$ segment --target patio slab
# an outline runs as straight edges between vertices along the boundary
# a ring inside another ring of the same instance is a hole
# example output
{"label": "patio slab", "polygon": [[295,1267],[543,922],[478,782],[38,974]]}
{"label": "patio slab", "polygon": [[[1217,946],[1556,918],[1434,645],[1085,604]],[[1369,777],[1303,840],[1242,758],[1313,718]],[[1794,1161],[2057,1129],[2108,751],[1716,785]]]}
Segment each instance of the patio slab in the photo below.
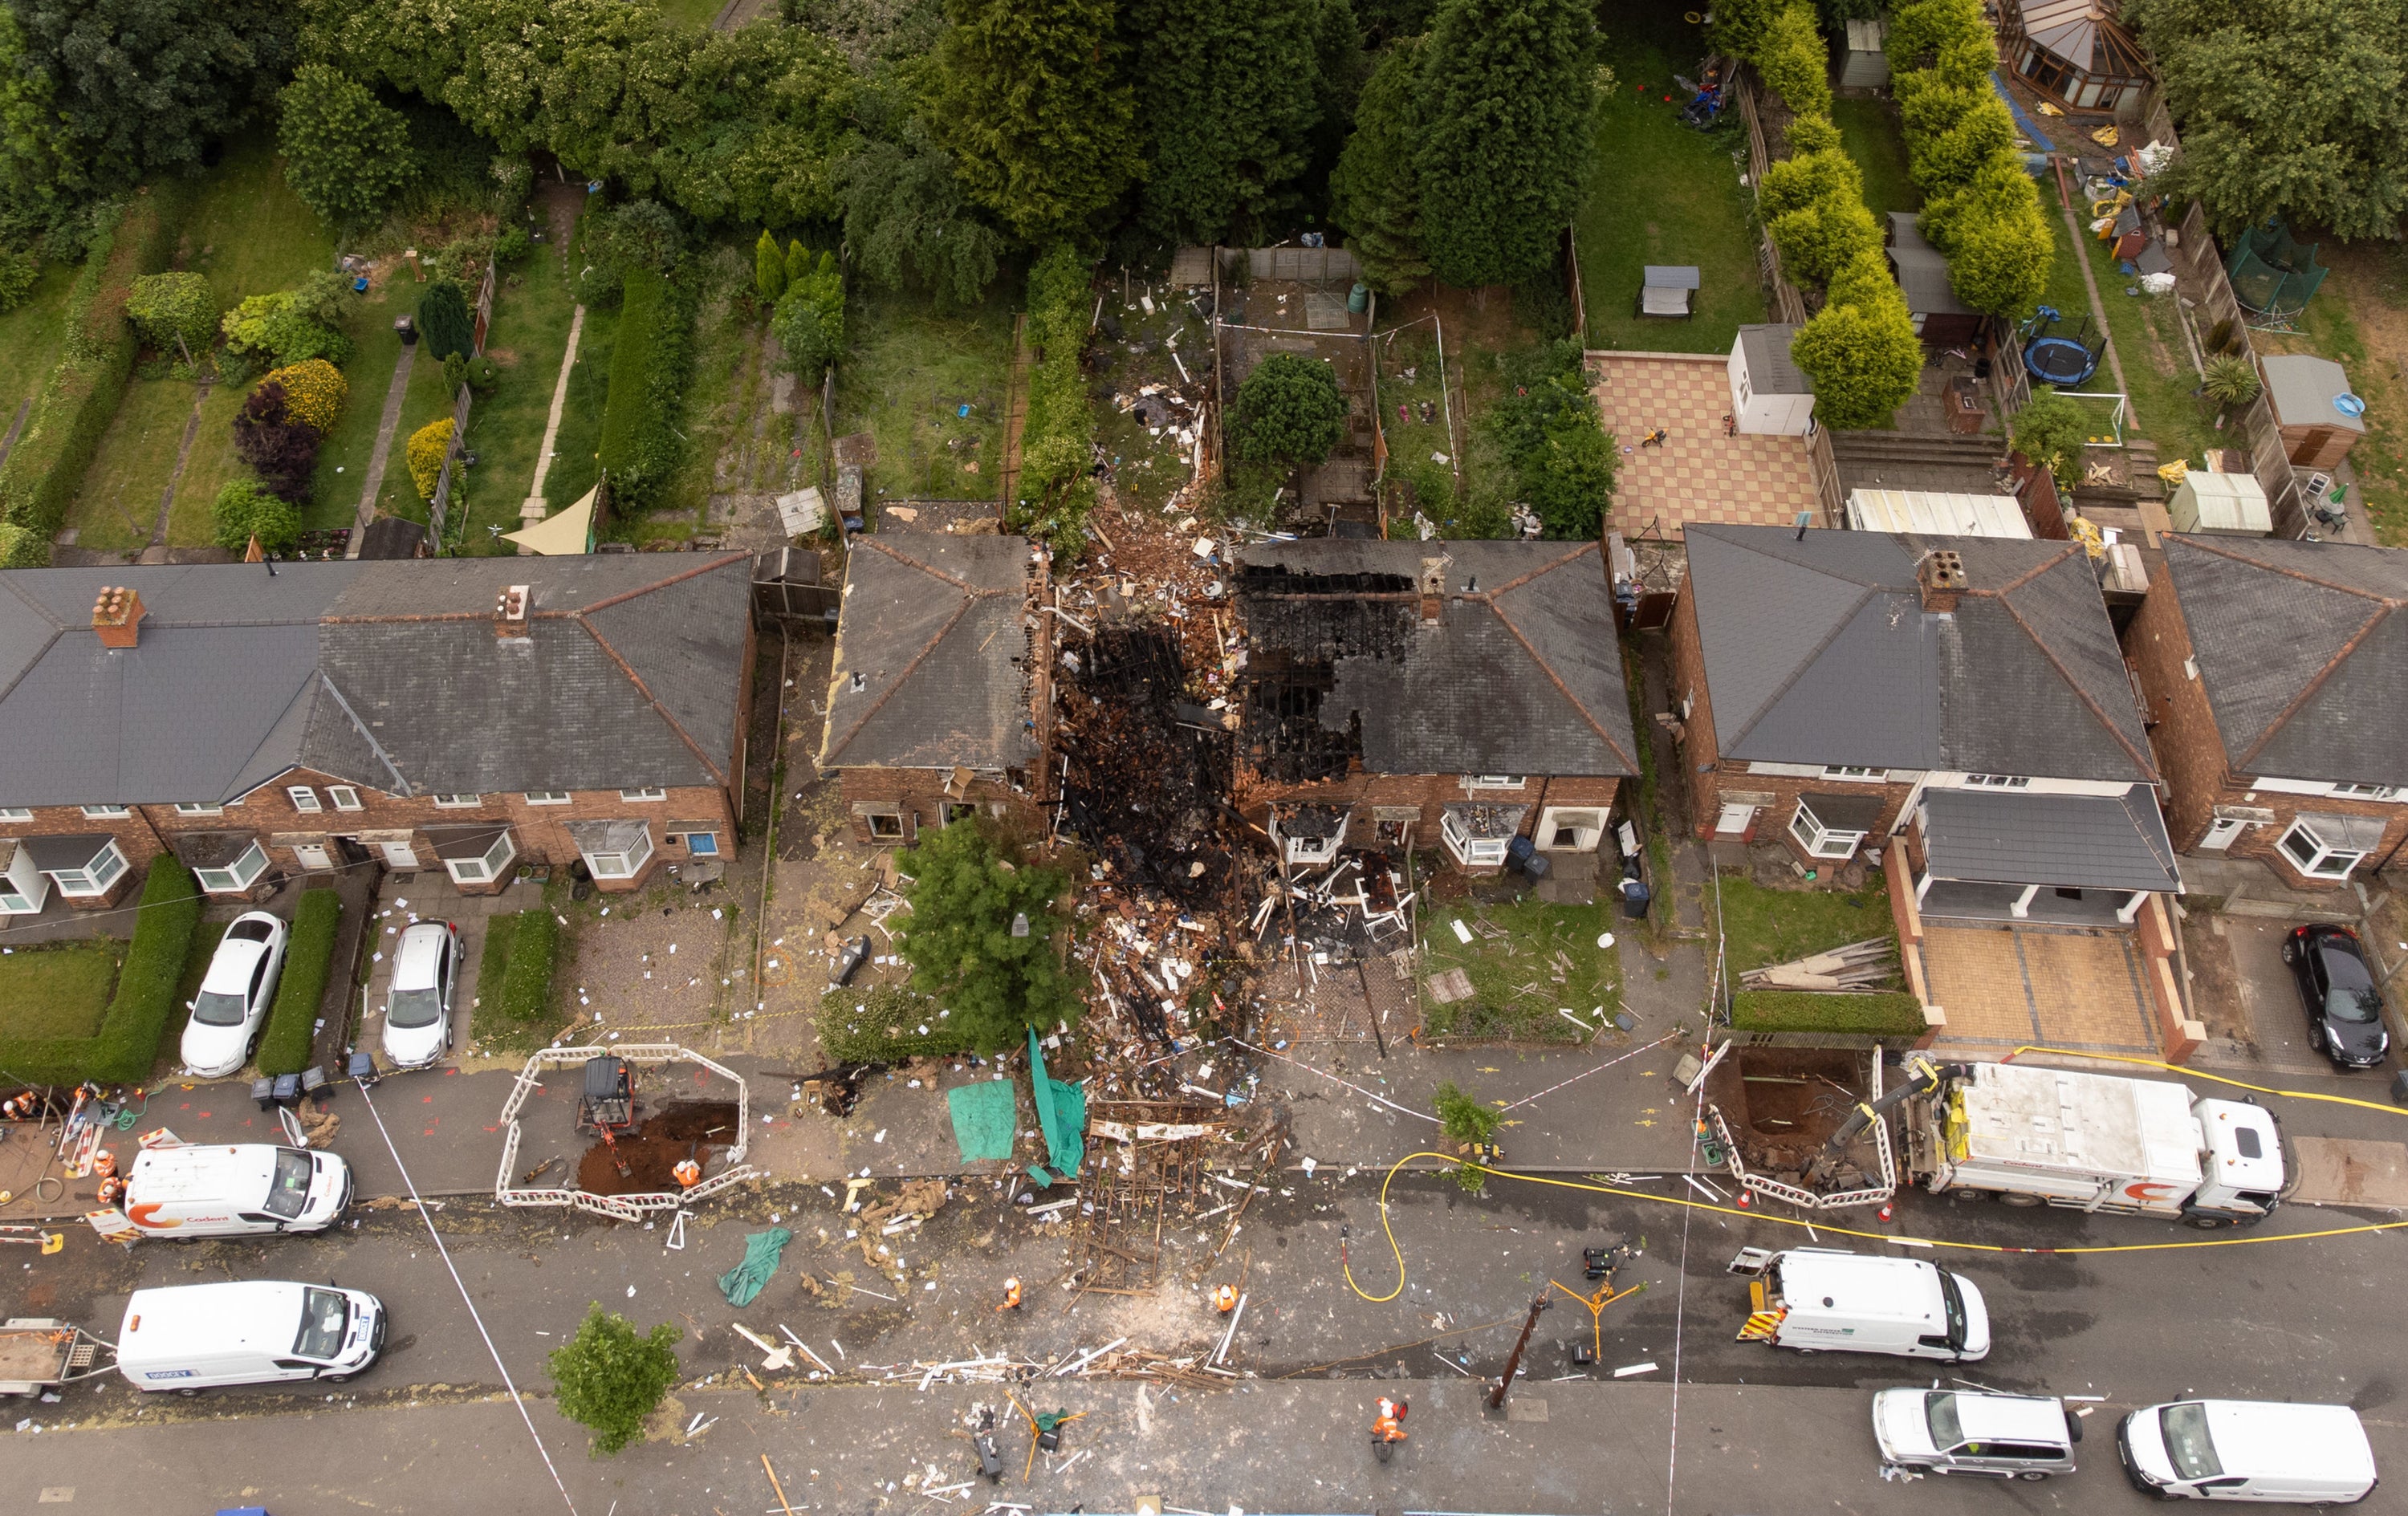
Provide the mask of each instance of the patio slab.
{"label": "patio slab", "polygon": [[[1603,423],[1618,442],[1617,480],[1608,526],[1629,539],[1644,536],[1679,539],[1687,522],[1789,526],[1803,510],[1824,524],[1803,436],[1727,435],[1725,419],[1731,408],[1726,356],[1592,351],[1588,360]],[[1669,434],[1660,445],[1640,446],[1640,439],[1658,427]]]}
{"label": "patio slab", "polygon": [[2144,961],[2131,934],[2062,927],[1980,927],[1928,924],[1917,951],[1930,997],[1948,1016],[1938,1050],[1993,1057],[2025,1044],[2154,1057],[2160,1051],[2143,980]]}

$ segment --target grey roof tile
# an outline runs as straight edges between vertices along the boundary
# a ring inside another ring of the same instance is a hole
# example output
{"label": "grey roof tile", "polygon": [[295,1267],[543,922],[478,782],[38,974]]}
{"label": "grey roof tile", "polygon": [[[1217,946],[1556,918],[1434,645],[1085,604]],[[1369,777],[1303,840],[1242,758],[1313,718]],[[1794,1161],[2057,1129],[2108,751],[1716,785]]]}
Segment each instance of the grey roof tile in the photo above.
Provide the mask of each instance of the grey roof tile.
{"label": "grey roof tile", "polygon": [[1994,790],[1933,790],[1925,795],[1925,839],[1929,870],[1936,878],[1968,881],[2111,890],[2178,891],[2182,884],[2152,787],[2137,783],[2119,795],[2076,795]]}
{"label": "grey roof tile", "polygon": [[1030,548],[1018,536],[916,535],[856,537],[848,563],[821,764],[824,766],[966,767],[990,770],[1025,766],[1038,756],[1027,698]]}

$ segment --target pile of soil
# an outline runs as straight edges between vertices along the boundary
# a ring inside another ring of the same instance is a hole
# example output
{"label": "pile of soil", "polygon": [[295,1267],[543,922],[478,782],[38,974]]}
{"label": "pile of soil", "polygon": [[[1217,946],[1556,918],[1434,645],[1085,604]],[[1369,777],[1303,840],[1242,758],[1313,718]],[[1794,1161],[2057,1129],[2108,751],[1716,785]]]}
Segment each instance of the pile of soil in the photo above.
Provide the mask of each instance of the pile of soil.
{"label": "pile of soil", "polygon": [[[609,1145],[597,1138],[580,1160],[578,1187],[593,1194],[616,1194],[673,1192],[678,1188],[673,1168],[692,1153],[709,1173],[711,1149],[731,1146],[738,1135],[738,1108],[734,1102],[685,1102],[667,1107],[616,1141],[616,1159]],[[624,1161],[630,1172],[622,1175],[618,1162]]]}

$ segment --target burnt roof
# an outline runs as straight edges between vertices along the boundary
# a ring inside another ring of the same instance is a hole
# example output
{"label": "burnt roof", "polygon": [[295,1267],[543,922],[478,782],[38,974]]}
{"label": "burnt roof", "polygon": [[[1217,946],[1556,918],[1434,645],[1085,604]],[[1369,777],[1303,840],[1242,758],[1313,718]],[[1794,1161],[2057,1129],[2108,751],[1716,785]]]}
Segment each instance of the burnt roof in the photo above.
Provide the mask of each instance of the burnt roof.
{"label": "burnt roof", "polygon": [[2190,632],[2192,650],[2229,763],[2235,773],[2345,783],[2408,785],[2408,719],[2400,701],[2408,675],[2408,551],[2340,543],[2174,535],[2165,536],[2166,578]]}
{"label": "burnt roof", "polygon": [[[1350,735],[1366,769],[1387,774],[1495,773],[1630,777],[1639,771],[1610,594],[1598,544],[1512,541],[1390,541],[1324,538],[1242,546],[1237,551],[1236,598],[1249,642],[1249,679],[1311,683],[1322,732]],[[1416,579],[1426,560],[1443,563],[1443,590],[1435,623],[1423,624]],[[1250,697],[1249,740],[1261,740],[1266,715]]]}
{"label": "burnt roof", "polygon": [[[2113,628],[2083,551],[2076,543],[1827,530],[1706,524],[1688,528],[1686,595],[1693,595],[1719,751],[1727,759],[2153,781],[2157,777]],[[1915,565],[1935,549],[1960,553],[1970,586],[1950,615],[1924,612]]]}
{"label": "burnt roof", "polygon": [[1032,563],[1029,542],[1020,536],[915,535],[891,537],[855,536],[848,559],[821,765],[824,767],[968,767],[988,771],[1027,765],[1039,754],[1030,711],[1027,627]]}

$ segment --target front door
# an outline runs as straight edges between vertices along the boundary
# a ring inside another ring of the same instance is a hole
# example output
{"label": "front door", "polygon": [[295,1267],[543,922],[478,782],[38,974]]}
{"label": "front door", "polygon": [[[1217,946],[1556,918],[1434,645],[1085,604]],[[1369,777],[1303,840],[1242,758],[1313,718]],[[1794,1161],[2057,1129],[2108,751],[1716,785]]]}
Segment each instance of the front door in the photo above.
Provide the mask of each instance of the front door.
{"label": "front door", "polygon": [[388,841],[381,844],[384,861],[389,867],[397,870],[415,870],[419,865],[412,844],[408,841]]}
{"label": "front door", "polygon": [[2213,822],[2199,845],[2200,851],[2226,851],[2248,823],[2241,821],[2217,817]]}
{"label": "front door", "polygon": [[334,866],[329,848],[322,844],[295,844],[293,850],[299,864],[307,870],[328,870]]}
{"label": "front door", "polygon": [[1747,832],[1756,807],[1750,805],[1726,804],[1721,807],[1715,826],[1716,836],[1738,836]]}

